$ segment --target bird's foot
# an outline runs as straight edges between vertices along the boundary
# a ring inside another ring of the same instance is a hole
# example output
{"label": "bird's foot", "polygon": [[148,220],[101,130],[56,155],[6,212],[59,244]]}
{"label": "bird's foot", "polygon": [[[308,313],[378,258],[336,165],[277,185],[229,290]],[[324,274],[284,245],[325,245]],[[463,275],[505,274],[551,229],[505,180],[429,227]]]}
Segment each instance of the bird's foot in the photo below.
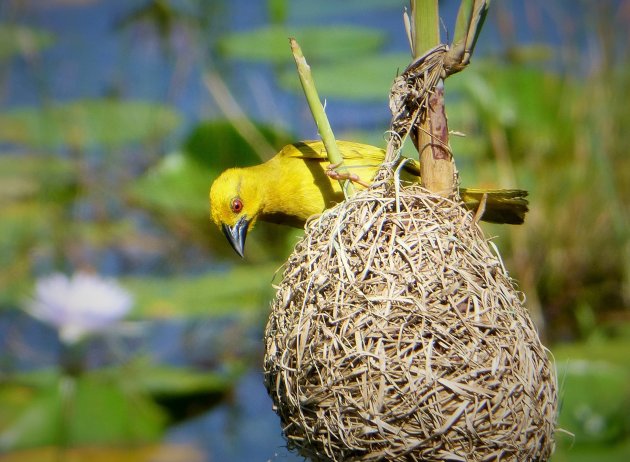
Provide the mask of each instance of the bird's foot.
{"label": "bird's foot", "polygon": [[354,183],[360,184],[360,185],[368,189],[369,184],[361,180],[357,174],[348,172],[339,172],[336,170],[341,164],[340,162],[335,164],[330,164],[327,168],[325,173],[329,177],[334,180],[339,180],[341,181],[348,180]]}

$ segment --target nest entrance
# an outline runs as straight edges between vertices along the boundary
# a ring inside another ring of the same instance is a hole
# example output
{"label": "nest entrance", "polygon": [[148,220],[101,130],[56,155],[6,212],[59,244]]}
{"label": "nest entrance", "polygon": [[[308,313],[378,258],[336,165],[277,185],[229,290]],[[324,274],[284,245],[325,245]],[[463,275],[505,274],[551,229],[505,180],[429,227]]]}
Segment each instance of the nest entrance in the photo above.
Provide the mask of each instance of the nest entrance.
{"label": "nest entrance", "polygon": [[377,187],[361,192],[311,222],[287,263],[266,329],[265,379],[290,446],[315,461],[442,460],[547,460],[552,450],[556,406],[556,382],[554,371],[524,306],[522,293],[518,292],[491,244],[485,239],[472,214],[452,199],[430,194],[416,185],[399,189],[396,182],[382,181]]}

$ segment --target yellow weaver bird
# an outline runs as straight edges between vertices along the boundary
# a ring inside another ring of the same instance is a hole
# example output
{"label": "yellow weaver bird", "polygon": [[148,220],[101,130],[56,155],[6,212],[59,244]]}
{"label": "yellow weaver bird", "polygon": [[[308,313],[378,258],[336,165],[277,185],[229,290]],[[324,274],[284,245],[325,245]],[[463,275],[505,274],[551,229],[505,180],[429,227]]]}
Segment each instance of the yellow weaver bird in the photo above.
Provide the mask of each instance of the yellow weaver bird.
{"label": "yellow weaver bird", "polygon": [[[210,207],[212,219],[223,232],[236,252],[242,257],[247,234],[258,220],[298,227],[303,227],[307,219],[342,201],[344,197],[339,183],[331,172],[324,145],[321,141],[306,141],[287,145],[271,159],[259,165],[243,168],[232,168],[225,171],[215,180],[210,189]],[[497,190],[460,188],[460,195],[466,207],[475,211],[486,193],[485,209],[481,219],[488,222],[512,224],[521,224],[528,209],[527,192],[522,190]],[[350,177],[361,189],[370,184],[385,157],[385,150],[373,146],[347,141],[336,141]],[[418,181],[420,172],[419,162],[409,159],[402,168],[401,180]]]}

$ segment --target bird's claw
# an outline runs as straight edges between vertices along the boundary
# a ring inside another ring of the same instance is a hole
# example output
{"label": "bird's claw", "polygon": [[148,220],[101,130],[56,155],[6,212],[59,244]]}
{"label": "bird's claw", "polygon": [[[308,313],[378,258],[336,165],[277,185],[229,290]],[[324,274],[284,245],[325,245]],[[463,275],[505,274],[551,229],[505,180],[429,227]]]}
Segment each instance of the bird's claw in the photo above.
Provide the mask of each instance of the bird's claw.
{"label": "bird's claw", "polygon": [[360,184],[360,185],[368,189],[369,184],[361,180],[357,174],[349,172],[339,172],[336,170],[342,163],[335,163],[328,166],[325,173],[330,178],[334,180],[339,180],[341,181],[348,180],[354,183]]}

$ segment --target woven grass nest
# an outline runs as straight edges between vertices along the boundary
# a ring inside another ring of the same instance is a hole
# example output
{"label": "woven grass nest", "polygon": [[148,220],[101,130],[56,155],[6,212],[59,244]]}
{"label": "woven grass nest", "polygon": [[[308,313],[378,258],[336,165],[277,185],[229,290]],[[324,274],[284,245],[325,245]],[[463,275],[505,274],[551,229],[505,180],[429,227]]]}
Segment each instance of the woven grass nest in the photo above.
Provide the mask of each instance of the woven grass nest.
{"label": "woven grass nest", "polygon": [[484,236],[472,213],[465,210],[456,199],[432,195],[418,185],[401,186],[387,177],[311,221],[287,262],[266,329],[265,382],[281,420],[288,446],[314,461],[543,461],[552,453],[557,403],[555,370],[524,306],[524,296],[516,289],[493,246]]}

